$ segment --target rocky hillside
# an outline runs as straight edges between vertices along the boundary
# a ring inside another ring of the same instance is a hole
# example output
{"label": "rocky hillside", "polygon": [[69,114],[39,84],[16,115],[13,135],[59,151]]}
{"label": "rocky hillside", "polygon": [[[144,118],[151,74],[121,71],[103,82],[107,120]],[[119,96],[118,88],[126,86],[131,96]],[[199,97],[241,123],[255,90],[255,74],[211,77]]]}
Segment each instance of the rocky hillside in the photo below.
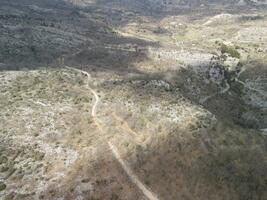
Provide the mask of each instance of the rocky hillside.
{"label": "rocky hillside", "polygon": [[204,1],[86,0],[0,0],[0,190],[0,200],[9,200],[176,200],[263,200],[267,199],[267,33],[267,13],[264,6],[254,6],[259,2],[237,1]]}
{"label": "rocky hillside", "polygon": [[[59,0],[57,1],[45,0],[47,1],[17,0],[14,1],[2,0],[0,10],[0,29],[2,34],[0,36],[0,45],[5,48],[0,49],[0,69],[9,69],[36,68],[50,65],[55,66],[60,66],[64,57],[67,61],[75,55],[79,55],[83,50],[88,52],[88,56],[82,58],[92,62],[101,62],[102,66],[108,67],[115,62],[111,60],[115,57],[120,57],[119,61],[116,65],[125,65],[128,61],[128,57],[132,57],[132,60],[139,59],[135,56],[121,54],[120,47],[116,47],[118,44],[130,47],[138,46],[147,46],[148,42],[135,38],[123,37],[115,32],[116,27],[125,24],[136,16],[131,12],[123,12],[116,7],[112,8],[104,7],[99,8],[99,4],[95,3],[86,8],[78,7],[76,5]],[[73,63],[83,64],[80,59],[75,60],[71,59]],[[104,56],[110,53],[117,56]],[[113,46],[115,48],[109,49],[105,48]],[[129,51],[127,54],[134,54]]]}
{"label": "rocky hillside", "polygon": [[[267,1],[265,0],[110,0],[103,0],[99,1],[95,1],[99,4],[108,5],[117,5],[122,6],[128,9],[132,9],[142,11],[151,12],[156,10],[159,11],[173,11],[177,9],[179,10],[182,9],[187,9],[209,7],[215,7],[222,6],[226,7],[231,8],[231,6],[259,6],[266,5]],[[93,1],[79,0],[66,0],[64,1],[70,2],[76,5],[85,7],[93,3],[91,2]]]}

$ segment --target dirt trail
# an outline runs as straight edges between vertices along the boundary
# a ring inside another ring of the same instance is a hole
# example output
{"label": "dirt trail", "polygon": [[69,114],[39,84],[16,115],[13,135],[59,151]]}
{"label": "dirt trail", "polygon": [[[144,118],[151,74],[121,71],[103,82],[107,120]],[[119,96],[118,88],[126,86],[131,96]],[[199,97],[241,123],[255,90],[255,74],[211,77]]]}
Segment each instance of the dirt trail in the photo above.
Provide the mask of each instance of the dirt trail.
{"label": "dirt trail", "polygon": [[112,115],[115,119],[116,120],[120,123],[120,125],[122,128],[124,130],[134,135],[134,136],[138,136],[138,133],[137,133],[129,127],[128,123],[126,122],[122,119],[114,112],[113,111]]}
{"label": "dirt trail", "polygon": [[[149,200],[159,200],[159,198],[148,189],[146,187],[133,172],[128,165],[124,162],[119,153],[116,147],[109,141],[108,140],[108,145],[113,155],[119,163],[130,179],[143,193]],[[97,117],[97,113],[96,113],[98,105],[100,101],[100,99],[98,95],[97,96],[97,92],[90,87],[89,84],[91,77],[91,76],[88,72],[74,68],[66,66],[65,67],[65,68],[78,72],[86,76],[87,76],[87,83],[86,85],[87,87],[91,92],[94,96],[95,100],[92,110],[91,114],[100,130],[102,131],[103,129],[100,121]],[[121,121],[124,123],[127,123],[123,121]]]}
{"label": "dirt trail", "polygon": [[92,117],[96,117],[96,112],[98,104],[100,100],[99,96],[97,95],[96,91],[94,91],[89,85],[89,81],[90,83],[91,76],[88,72],[78,69],[66,66],[65,66],[66,68],[80,73],[86,76],[87,76],[87,83],[86,85],[87,87],[94,96],[95,100],[95,102],[93,106],[92,111],[91,113]]}
{"label": "dirt trail", "polygon": [[226,87],[221,90],[220,91],[213,94],[209,96],[203,98],[199,100],[200,105],[201,104],[205,103],[205,102],[219,94],[223,94],[229,91],[231,87],[230,86],[227,82],[226,84]]}
{"label": "dirt trail", "polygon": [[255,88],[253,88],[249,86],[244,82],[239,80],[240,79],[235,80],[242,85],[247,89],[255,92],[265,97],[267,97],[266,93],[262,92],[262,91]]}
{"label": "dirt trail", "polygon": [[159,200],[159,198],[146,187],[133,172],[128,165],[124,162],[119,153],[116,147],[110,142],[108,142],[109,146],[112,151],[113,154],[124,170],[127,174],[131,180],[143,193],[149,200]]}
{"label": "dirt trail", "polygon": [[243,72],[244,72],[248,69],[245,67],[244,66],[238,74],[236,78],[236,81],[242,85],[247,89],[255,92],[265,97],[267,97],[266,93],[265,93],[262,91],[255,88],[253,88],[248,85],[244,82],[239,79],[239,78]]}
{"label": "dirt trail", "polygon": [[134,33],[127,32],[117,31],[117,33],[125,37],[129,37],[142,39],[150,42],[157,42],[157,40],[150,38],[147,37],[143,35],[138,35]]}

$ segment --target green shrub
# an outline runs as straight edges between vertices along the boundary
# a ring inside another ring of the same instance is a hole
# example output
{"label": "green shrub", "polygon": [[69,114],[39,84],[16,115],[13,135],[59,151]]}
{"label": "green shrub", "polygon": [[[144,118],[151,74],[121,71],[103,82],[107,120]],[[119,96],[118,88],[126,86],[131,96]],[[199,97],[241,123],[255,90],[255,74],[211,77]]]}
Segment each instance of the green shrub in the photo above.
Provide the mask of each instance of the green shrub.
{"label": "green shrub", "polygon": [[222,54],[226,53],[230,55],[232,57],[240,59],[241,55],[240,54],[234,47],[228,46],[224,44],[221,44],[221,52]]}

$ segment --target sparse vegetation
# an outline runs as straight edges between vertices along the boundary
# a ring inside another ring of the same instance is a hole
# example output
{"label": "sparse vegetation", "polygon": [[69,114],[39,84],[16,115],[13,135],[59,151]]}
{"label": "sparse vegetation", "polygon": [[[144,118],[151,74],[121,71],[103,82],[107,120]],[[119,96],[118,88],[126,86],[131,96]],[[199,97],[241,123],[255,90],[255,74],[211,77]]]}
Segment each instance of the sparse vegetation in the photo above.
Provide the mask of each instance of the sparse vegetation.
{"label": "sparse vegetation", "polygon": [[224,44],[221,44],[221,53],[224,54],[225,54],[225,53],[230,55],[232,57],[240,59],[241,55],[240,54],[236,49],[235,47],[228,46]]}
{"label": "sparse vegetation", "polygon": [[129,0],[118,1],[42,0],[13,1],[3,0],[0,4],[0,61],[0,178],[0,198],[17,200],[38,199],[149,199],[143,187],[160,199],[233,200],[262,200],[267,197],[266,154],[267,138],[261,130],[266,128],[266,49],[267,29],[264,5],[260,7],[245,2],[242,6],[235,7],[236,1],[223,0],[210,5],[210,1],[203,2],[195,1],[153,1]]}

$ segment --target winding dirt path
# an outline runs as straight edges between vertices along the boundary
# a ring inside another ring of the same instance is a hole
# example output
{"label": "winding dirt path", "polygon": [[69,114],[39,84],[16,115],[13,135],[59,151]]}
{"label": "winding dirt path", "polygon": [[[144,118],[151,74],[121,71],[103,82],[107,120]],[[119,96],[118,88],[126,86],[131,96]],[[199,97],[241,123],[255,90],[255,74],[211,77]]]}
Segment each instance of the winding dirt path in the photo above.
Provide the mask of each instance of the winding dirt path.
{"label": "winding dirt path", "polygon": [[87,77],[87,81],[86,85],[87,87],[94,96],[95,100],[95,102],[92,109],[91,113],[92,117],[96,118],[94,117],[96,117],[96,113],[97,107],[99,103],[100,99],[95,90],[93,90],[89,85],[89,81],[90,83],[91,76],[88,72],[78,69],[67,66],[64,67],[67,68],[67,69],[75,71],[84,75]]}
{"label": "winding dirt path", "polygon": [[267,97],[266,93],[262,92],[262,91],[255,88],[253,88],[248,85],[244,82],[239,79],[239,78],[243,72],[244,72],[248,69],[245,67],[244,66],[238,74],[237,73],[236,82],[237,82],[245,87],[246,89],[256,92],[261,95],[265,97]]}
{"label": "winding dirt path", "polygon": [[265,97],[267,97],[266,93],[265,93],[260,90],[253,88],[249,86],[244,82],[239,80],[240,79],[235,80],[246,88],[246,89],[256,92],[261,95]]}
{"label": "winding dirt path", "polygon": [[[237,76],[236,78],[236,82],[244,86],[244,88],[245,88],[252,91],[256,92],[264,97],[267,97],[267,95],[263,92],[262,91],[251,87],[244,82],[240,80],[239,79],[240,75],[247,69],[243,69]],[[199,100],[199,103],[203,104],[204,103],[210,99],[214,97],[219,94],[223,94],[229,91],[231,87],[230,86],[227,82],[226,84],[227,84],[225,88],[220,91],[209,96],[203,98]]]}
{"label": "winding dirt path", "polygon": [[[112,153],[115,158],[119,163],[130,179],[142,192],[149,200],[159,200],[159,198],[144,185],[140,180],[134,173],[128,165],[121,157],[118,150],[117,149],[110,141],[108,141],[108,145]],[[100,99],[96,91],[91,88],[89,84],[91,77],[91,76],[88,72],[78,69],[67,66],[64,67],[67,68],[67,69],[75,71],[84,75],[87,76],[87,81],[86,85],[87,87],[94,96],[95,100],[94,104],[92,108],[91,114],[97,124],[97,125],[101,131],[103,130],[99,122],[101,121],[97,118],[97,108],[100,101]]]}
{"label": "winding dirt path", "polygon": [[226,87],[221,90],[220,91],[215,93],[211,95],[200,99],[199,102],[200,104],[204,104],[205,102],[219,94],[223,94],[229,91],[231,87],[230,87],[229,83],[226,83]]}

